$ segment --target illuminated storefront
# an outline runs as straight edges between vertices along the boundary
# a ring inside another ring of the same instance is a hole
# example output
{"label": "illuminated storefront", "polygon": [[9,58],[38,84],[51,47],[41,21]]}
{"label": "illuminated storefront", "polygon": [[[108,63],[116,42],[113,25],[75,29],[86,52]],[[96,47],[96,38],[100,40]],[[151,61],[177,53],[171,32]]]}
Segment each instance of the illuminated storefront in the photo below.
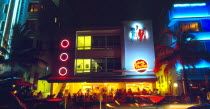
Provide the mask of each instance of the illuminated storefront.
{"label": "illuminated storefront", "polygon": [[[148,90],[153,90],[156,88],[155,83],[157,79],[153,71],[154,63],[155,59],[154,52],[154,45],[153,40],[152,25],[151,21],[147,20],[140,21],[135,21],[123,22],[124,27],[112,27],[104,29],[100,29],[84,30],[75,31],[75,39],[67,38],[61,40],[60,54],[58,54],[59,60],[57,66],[62,66],[56,68],[54,76],[50,77],[48,80],[48,82],[52,83],[52,87],[51,94],[57,94],[61,90],[64,94],[71,93],[71,94],[76,93],[81,89],[83,93],[99,93],[105,89],[107,94],[114,92],[118,89],[126,90],[130,89],[134,92],[138,92],[144,89]],[[73,40],[75,41],[75,45],[71,45]],[[72,48],[74,48],[75,52],[73,52]],[[69,48],[65,46],[70,45]]]}

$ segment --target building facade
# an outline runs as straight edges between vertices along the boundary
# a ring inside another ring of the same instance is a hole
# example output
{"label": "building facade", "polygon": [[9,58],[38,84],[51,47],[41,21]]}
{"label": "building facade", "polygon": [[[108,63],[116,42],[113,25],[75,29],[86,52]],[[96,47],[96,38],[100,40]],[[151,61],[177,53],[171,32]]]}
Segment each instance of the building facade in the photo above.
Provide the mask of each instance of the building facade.
{"label": "building facade", "polygon": [[[210,2],[200,2],[196,3],[177,3],[173,4],[169,11],[167,16],[168,20],[167,27],[169,27],[172,31],[176,31],[178,30],[182,32],[186,31],[191,30],[190,34],[196,37],[196,40],[199,40],[203,45],[203,47],[202,47],[205,51],[209,52],[209,44],[210,33],[209,24],[210,20],[209,16],[210,8]],[[162,92],[169,93],[175,95],[182,95],[183,91],[182,78],[181,74],[182,76],[183,69],[180,63],[175,64],[175,68],[170,71],[168,75],[164,75],[163,70],[159,72],[155,75],[159,78],[157,82],[157,87],[158,89],[164,91]],[[186,67],[187,69],[186,71],[189,84],[190,92],[195,94],[199,94],[195,92],[197,91],[198,93],[201,88],[205,88],[208,89],[209,72],[209,68],[210,66],[209,62],[205,60],[201,60],[200,62],[195,65],[196,69],[196,70],[191,67]],[[173,39],[173,37],[165,37],[165,42],[161,44],[164,44],[168,46],[173,46],[172,43],[177,39]],[[164,69],[164,65],[163,68],[161,69]]]}
{"label": "building facade", "polygon": [[153,71],[154,63],[155,59],[153,38],[152,21],[150,20],[140,20],[138,21],[126,21],[121,23],[123,24],[118,26],[100,27],[90,27],[75,29],[69,36],[65,36],[57,45],[58,49],[57,56],[54,60],[55,62],[52,75],[48,80],[49,83],[52,83],[51,88],[51,94],[57,95],[60,91],[65,94],[72,93],[70,94],[77,93],[81,89],[83,93],[87,93],[87,90],[91,90],[92,93],[101,93],[100,90],[106,89],[108,94],[119,89],[127,91],[130,89],[134,92],[138,92],[144,89],[153,91],[156,87],[155,82],[157,79]]}
{"label": "building facade", "polygon": [[[41,58],[49,62],[51,58],[47,55],[53,50],[50,48],[52,45],[52,41],[48,39],[53,39],[56,34],[56,30],[58,30],[59,21],[57,9],[58,2],[57,1],[45,0],[1,0],[0,3],[0,35],[1,47],[5,48],[9,53],[11,49],[11,44],[13,44],[13,46],[19,47],[19,45],[15,45],[16,43],[13,39],[13,29],[14,25],[19,24],[25,27],[25,29],[31,30],[34,34],[33,35],[30,39],[26,41],[22,41],[23,48],[21,49],[27,49],[34,48],[40,51],[40,55],[39,58]],[[21,76],[16,78],[25,78],[26,81],[32,83],[36,86],[35,89],[40,90],[42,89],[37,88],[38,82],[38,78],[45,75],[51,71],[48,67],[41,65],[42,66],[33,65],[31,68],[32,70],[28,72],[24,72]],[[3,54],[1,55],[5,55],[5,58],[9,58],[7,55]],[[3,77],[6,78],[5,74],[2,74]],[[43,87],[42,85],[39,86]],[[9,73],[8,70],[7,73]],[[40,84],[42,83],[41,81]]]}

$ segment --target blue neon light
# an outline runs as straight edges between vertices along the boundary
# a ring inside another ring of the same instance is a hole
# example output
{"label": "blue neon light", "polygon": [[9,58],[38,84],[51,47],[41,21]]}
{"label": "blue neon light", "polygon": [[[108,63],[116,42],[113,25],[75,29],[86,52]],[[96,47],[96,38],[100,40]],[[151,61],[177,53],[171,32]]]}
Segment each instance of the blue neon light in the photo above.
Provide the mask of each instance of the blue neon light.
{"label": "blue neon light", "polygon": [[192,33],[190,34],[194,35],[196,40],[210,40],[210,32],[194,32],[196,33]]}
{"label": "blue neon light", "polygon": [[210,15],[208,9],[209,11],[208,7],[210,7],[204,3],[199,3],[197,4],[174,4],[174,7],[170,10],[169,15],[170,15],[170,19],[177,18],[182,18],[197,17],[210,17]]}
{"label": "blue neon light", "polygon": [[[197,68],[210,68],[210,63],[204,60],[202,60],[197,64],[194,66]],[[181,64],[179,63],[177,63],[176,66],[176,71],[179,71],[183,69]],[[184,67],[187,69],[192,68],[193,68],[191,65],[189,68],[186,66]]]}
{"label": "blue neon light", "polygon": [[177,7],[185,7],[198,6],[206,6],[206,3],[195,3],[191,4],[175,4],[172,6]]}

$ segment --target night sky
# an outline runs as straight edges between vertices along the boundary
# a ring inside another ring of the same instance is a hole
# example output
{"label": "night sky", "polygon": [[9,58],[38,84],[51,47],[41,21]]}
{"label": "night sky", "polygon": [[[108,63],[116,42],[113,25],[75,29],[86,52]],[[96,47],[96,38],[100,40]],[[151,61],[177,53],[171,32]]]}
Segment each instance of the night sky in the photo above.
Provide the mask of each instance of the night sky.
{"label": "night sky", "polygon": [[149,19],[153,20],[157,18],[161,12],[161,8],[162,8],[168,5],[167,0],[159,0],[158,2],[154,2],[154,0],[66,0],[66,1],[64,9],[65,10],[64,17],[65,15],[64,20],[66,25],[84,26],[105,25],[103,26],[117,25],[121,24],[122,21],[129,20],[140,20]]}

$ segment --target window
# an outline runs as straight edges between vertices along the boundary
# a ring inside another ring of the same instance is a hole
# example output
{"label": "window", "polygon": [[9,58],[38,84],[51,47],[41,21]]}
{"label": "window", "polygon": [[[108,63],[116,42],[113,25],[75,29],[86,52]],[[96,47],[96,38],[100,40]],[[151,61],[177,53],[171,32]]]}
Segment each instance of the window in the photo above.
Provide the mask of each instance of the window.
{"label": "window", "polygon": [[120,48],[120,36],[78,36],[77,39],[77,50],[82,50],[97,49],[107,49]]}
{"label": "window", "polygon": [[202,26],[202,30],[205,31],[210,31],[210,25],[209,27],[210,23],[210,19],[203,19],[202,21],[201,19]]}
{"label": "window", "polygon": [[181,30],[184,31],[190,31],[188,30],[195,31],[199,31],[199,23],[198,22],[195,22],[191,23],[181,23]]}
{"label": "window", "polygon": [[29,7],[28,11],[31,12],[37,12],[38,10],[38,3],[29,3]]}
{"label": "window", "polygon": [[105,36],[93,36],[92,39],[92,48],[97,49],[104,48],[105,46],[105,39],[106,41]]}
{"label": "window", "polygon": [[7,13],[8,9],[8,4],[6,4],[4,8],[4,13]]}
{"label": "window", "polygon": [[120,48],[120,37],[118,36],[111,36],[107,37],[107,48]]}
{"label": "window", "polygon": [[91,64],[92,73],[93,72],[105,72],[105,59],[92,59]]}
{"label": "window", "polygon": [[94,59],[76,59],[75,70],[76,68],[76,73],[80,73],[95,72],[112,72],[113,70],[117,70],[121,69],[121,62],[119,58],[96,58]]}
{"label": "window", "polygon": [[1,23],[1,27],[0,30],[3,31],[4,30],[5,22],[6,21],[2,21]]}
{"label": "window", "polygon": [[36,25],[37,27],[37,21],[35,20],[27,20],[26,23],[26,28],[32,30],[32,31],[36,31],[37,30]]}
{"label": "window", "polygon": [[76,72],[79,73],[90,72],[90,59],[77,59],[76,62]]}
{"label": "window", "polygon": [[111,71],[115,70],[121,69],[121,60],[118,58],[108,58],[107,61],[107,71],[109,72],[113,72]]}
{"label": "window", "polygon": [[202,50],[202,48],[206,50],[206,51],[210,53],[210,41],[208,40],[204,40],[206,41],[200,41],[202,42],[204,47],[200,47]]}
{"label": "window", "polygon": [[84,50],[91,49],[91,36],[78,36],[77,39],[78,39],[77,42],[77,49],[80,50]]}

